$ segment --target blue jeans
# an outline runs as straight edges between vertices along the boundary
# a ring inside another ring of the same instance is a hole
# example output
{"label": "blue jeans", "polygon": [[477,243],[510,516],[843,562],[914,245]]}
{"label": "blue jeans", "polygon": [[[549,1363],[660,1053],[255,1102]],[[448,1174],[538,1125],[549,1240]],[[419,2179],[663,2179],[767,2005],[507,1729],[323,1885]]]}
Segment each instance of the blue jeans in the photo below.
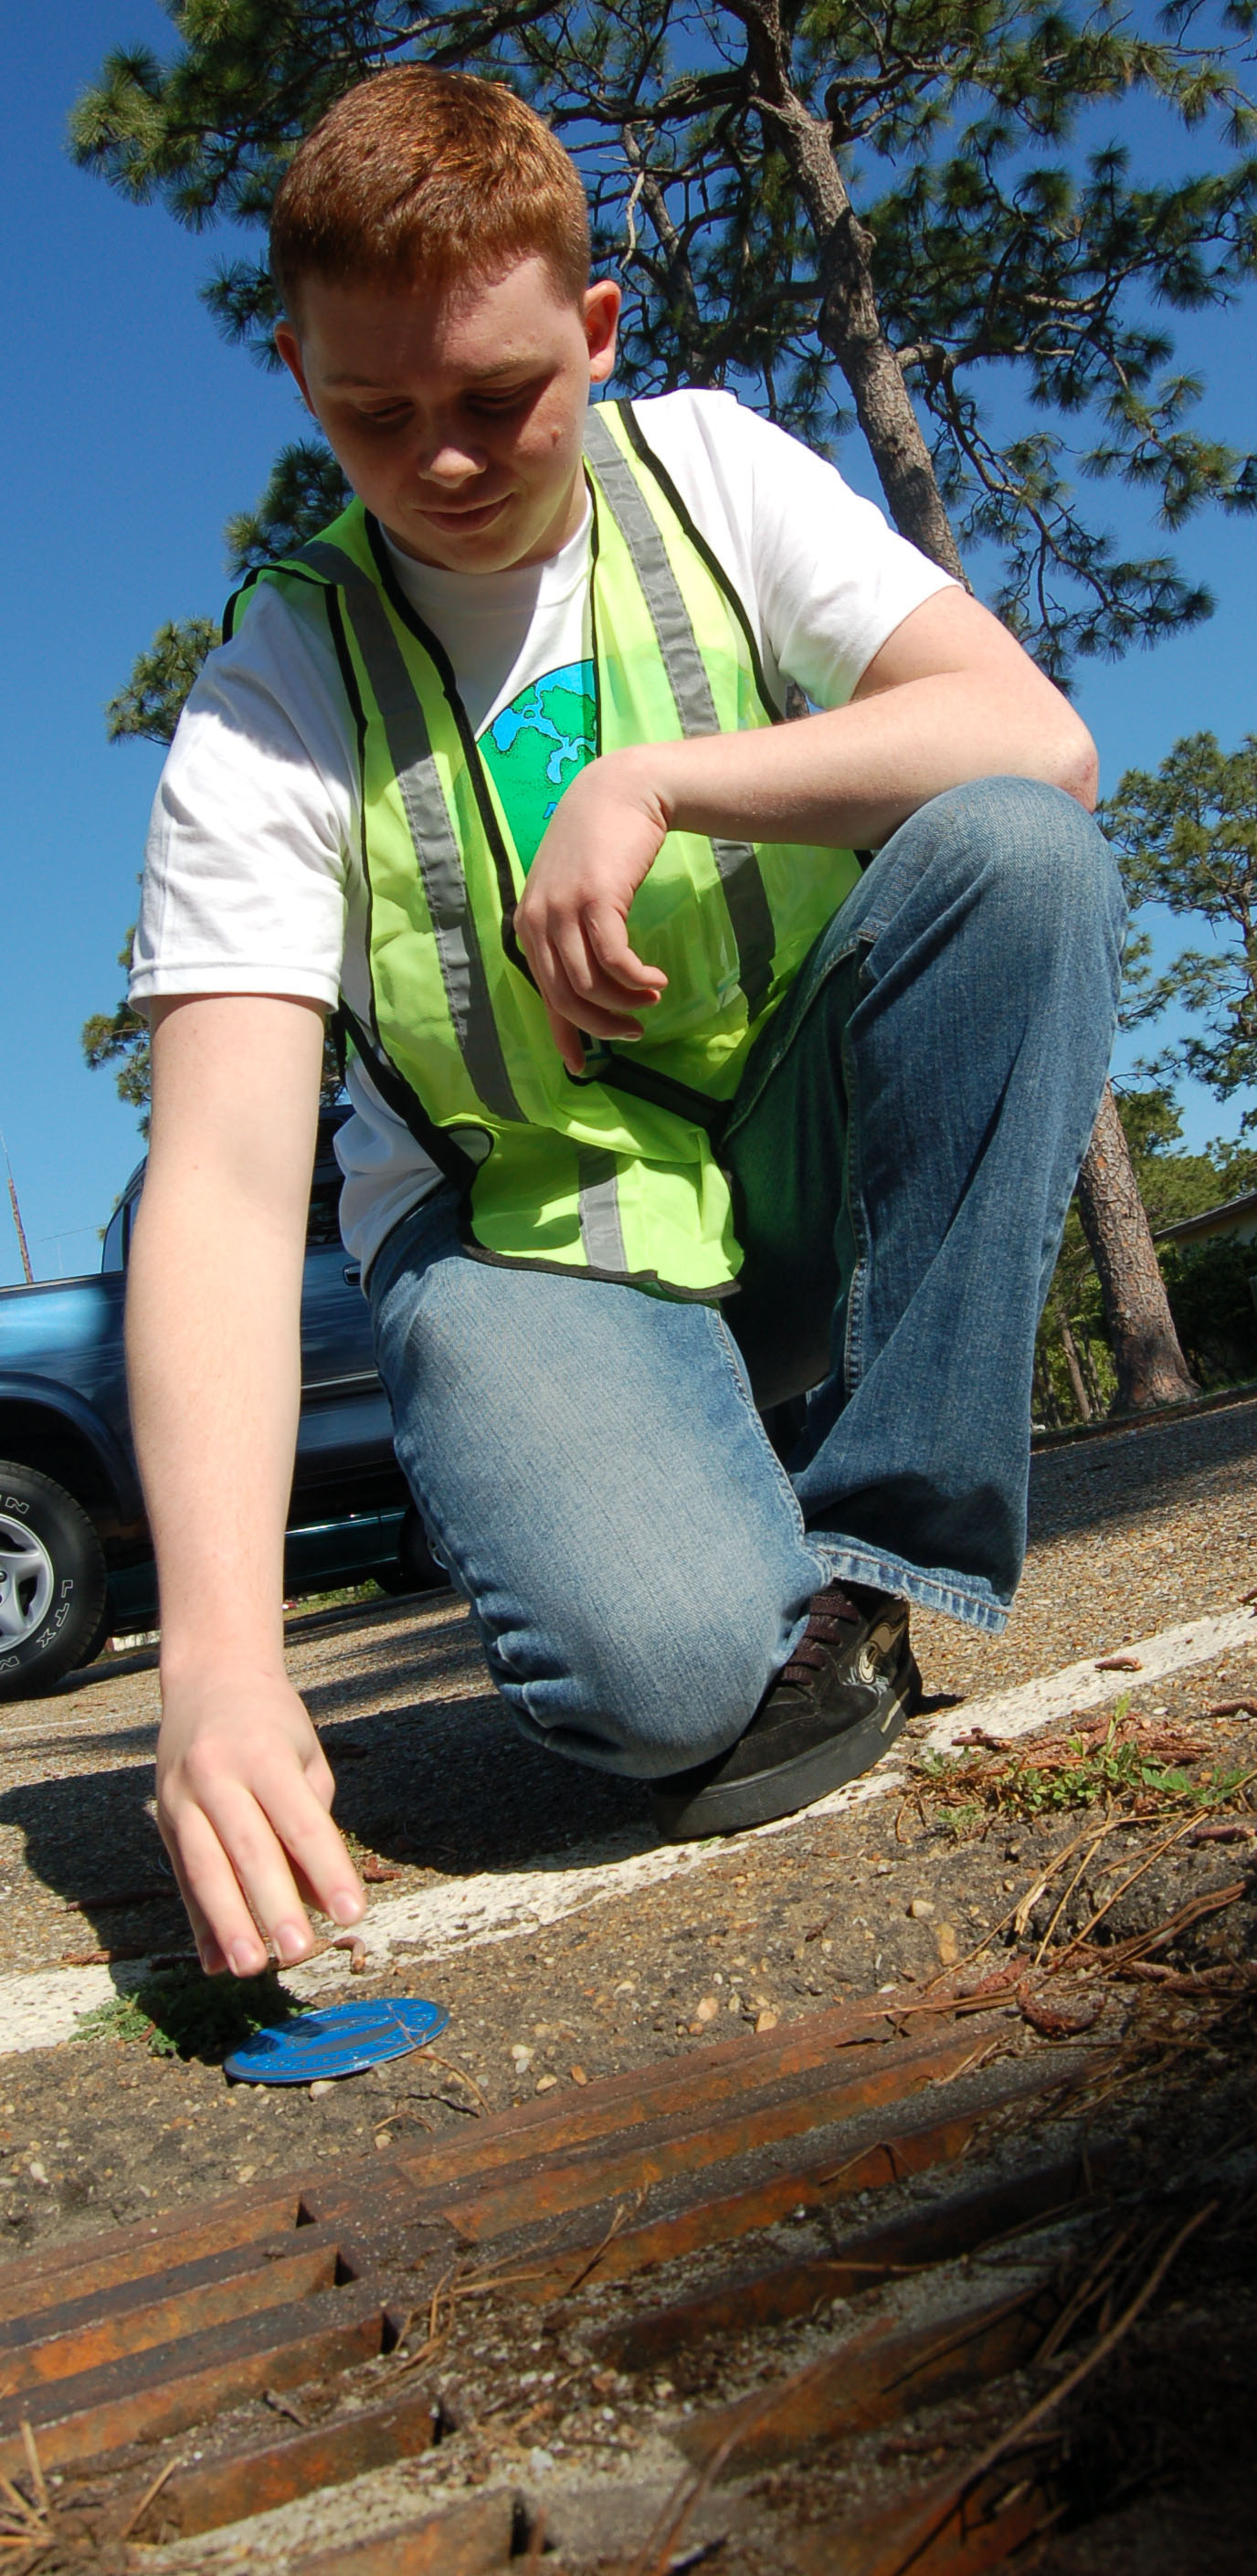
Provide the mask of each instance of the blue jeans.
{"label": "blue jeans", "polygon": [[[469,1601],[494,1679],[526,1735],[583,1763],[633,1776],[661,1776],[722,1751],[738,1737],[801,1631],[810,1595],[836,1575],[893,1592],[991,1631],[1002,1628],[1023,1561],[1034,1336],[1078,1166],[1089,1137],[1112,1044],[1124,906],[1108,847],[1077,803],[1052,787],[1002,778],[951,791],[917,812],[888,842],[819,940],[748,1062],[722,1145],[746,1260],[740,1292],[717,1308],[587,1279],[483,1264],[460,1249],[450,1188],[425,1202],[386,1239],[370,1276],[379,1366],[393,1406],[397,1452],[436,1546]],[[800,1445],[782,1467],[756,1408],[811,1389]]]}

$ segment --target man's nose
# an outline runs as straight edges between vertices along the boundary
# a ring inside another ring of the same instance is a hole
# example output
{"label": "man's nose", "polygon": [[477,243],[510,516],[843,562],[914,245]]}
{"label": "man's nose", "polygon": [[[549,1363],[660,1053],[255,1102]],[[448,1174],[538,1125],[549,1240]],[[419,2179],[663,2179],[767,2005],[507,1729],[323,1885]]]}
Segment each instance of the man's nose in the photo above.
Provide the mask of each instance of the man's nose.
{"label": "man's nose", "polygon": [[420,439],[418,454],[419,469],[424,478],[450,487],[464,483],[484,470],[486,459],[483,451],[463,434],[447,428],[441,428]]}

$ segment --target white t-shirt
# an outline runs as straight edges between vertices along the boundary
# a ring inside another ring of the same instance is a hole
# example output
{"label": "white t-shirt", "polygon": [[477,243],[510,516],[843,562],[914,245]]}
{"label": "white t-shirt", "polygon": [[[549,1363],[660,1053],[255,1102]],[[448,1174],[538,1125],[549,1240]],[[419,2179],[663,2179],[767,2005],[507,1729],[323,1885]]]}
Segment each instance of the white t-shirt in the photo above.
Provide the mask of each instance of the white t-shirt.
{"label": "white t-shirt", "polygon": [[[130,990],[138,1011],[156,996],[226,992],[291,995],[335,1006],[341,984],[353,1013],[370,1024],[366,891],[360,859],[357,746],[330,638],[263,582],[235,638],[210,656],[186,704],[154,801]],[[644,433],[748,611],[774,695],[793,679],[819,707],[844,705],[875,653],[910,612],[949,582],[826,462],[724,393],[682,391],[636,404]],[[399,583],[449,653],[471,724],[501,792],[526,864],[566,781],[589,755],[593,689],[586,615],[589,515],[581,529],[550,561],[497,574],[466,575],[426,566],[393,549]],[[340,1219],[347,1249],[367,1266],[387,1233],[440,1180],[436,1168],[353,1062],[348,1081],[354,1111],[335,1141],[345,1178]]]}

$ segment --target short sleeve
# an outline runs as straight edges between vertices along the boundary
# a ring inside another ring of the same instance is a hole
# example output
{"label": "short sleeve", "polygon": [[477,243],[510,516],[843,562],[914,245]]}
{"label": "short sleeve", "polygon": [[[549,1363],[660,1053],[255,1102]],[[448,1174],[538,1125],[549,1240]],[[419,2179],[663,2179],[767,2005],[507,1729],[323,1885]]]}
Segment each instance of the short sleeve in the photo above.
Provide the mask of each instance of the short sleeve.
{"label": "short sleeve", "polygon": [[133,1006],[142,1012],[153,997],[194,993],[274,993],[334,1005],[338,994],[357,835],[356,766],[344,697],[318,594],[300,615],[272,586],[262,584],[236,636],[210,656],[190,693],[158,786],[150,826],[130,989]]}
{"label": "short sleeve", "polygon": [[952,582],[951,578],[890,526],[880,509],[854,492],[834,465],[727,394],[695,391],[662,397],[636,405],[647,438],[752,615],[769,674],[794,681],[821,707],[846,704],[875,654],[910,613]]}

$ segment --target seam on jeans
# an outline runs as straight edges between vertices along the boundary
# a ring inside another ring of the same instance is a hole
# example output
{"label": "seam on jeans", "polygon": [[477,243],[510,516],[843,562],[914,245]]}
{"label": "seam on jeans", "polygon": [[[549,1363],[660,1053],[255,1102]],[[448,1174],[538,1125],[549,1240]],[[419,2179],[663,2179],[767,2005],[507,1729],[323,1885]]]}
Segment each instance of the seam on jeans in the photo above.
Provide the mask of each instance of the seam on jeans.
{"label": "seam on jeans", "polygon": [[843,1343],[842,1368],[845,1398],[849,1402],[863,1378],[864,1331],[871,1250],[871,1237],[862,1185],[860,1116],[853,1057],[849,1047],[849,1019],[842,1036],[842,1071],[847,1108],[846,1145],[847,1181],[846,1208],[857,1253],[848,1286]]}
{"label": "seam on jeans", "polygon": [[[398,1455],[412,1504],[444,1555],[452,1587],[467,1603],[494,1683],[501,1687],[492,1658],[496,1640],[486,1626],[471,1578],[440,1514],[431,1506],[416,1478]],[[398,1285],[406,1265],[403,1248],[395,1241],[402,1228],[432,1208],[437,1193],[433,1193],[409,1211],[388,1234],[372,1266],[373,1282],[371,1305],[374,1349],[394,1428],[395,1448],[398,1416],[392,1393],[380,1364],[381,1310]],[[375,1285],[380,1258],[392,1246],[396,1265],[385,1286]]]}
{"label": "seam on jeans", "polygon": [[[782,1044],[767,1053],[762,1065],[757,1068],[755,1083],[744,1099],[740,1091],[735,1096],[730,1115],[722,1136],[722,1148],[756,1107],[766,1085],[773,1077],[793,1047],[832,975],[854,955],[862,944],[866,944],[882,925],[871,928],[864,925],[826,965],[803,1011]],[[789,996],[782,1008],[788,1010]]]}
{"label": "seam on jeans", "polygon": [[[859,1176],[859,1119],[849,1039],[850,1014],[842,1036],[842,1071],[848,1111],[846,1140],[848,1172],[847,1205],[856,1246],[856,1258],[848,1287],[842,1362],[843,1392],[849,1401],[863,1375],[861,1355],[871,1237]],[[739,1094],[725,1134],[725,1142],[757,1104],[766,1085],[783,1063],[800,1036],[833,973],[872,946],[885,924],[870,918],[828,963],[786,1041],[767,1059],[745,1104]]]}
{"label": "seam on jeans", "polygon": [[858,1582],[909,1600],[915,1606],[937,1611],[990,1633],[1000,1633],[1006,1625],[1010,1611],[996,1599],[975,1593],[959,1583],[942,1581],[909,1565],[905,1560],[874,1550],[865,1549],[852,1542],[830,1541],[815,1531],[809,1532],[809,1543],[822,1556],[836,1579]]}
{"label": "seam on jeans", "polygon": [[797,1494],[767,1433],[761,1416],[754,1402],[735,1341],[721,1313],[709,1307],[707,1311],[717,1342],[717,1346],[739,1397],[768,1458],[779,1490],[793,1517],[797,1533],[803,1544],[818,1554],[806,1526]]}

